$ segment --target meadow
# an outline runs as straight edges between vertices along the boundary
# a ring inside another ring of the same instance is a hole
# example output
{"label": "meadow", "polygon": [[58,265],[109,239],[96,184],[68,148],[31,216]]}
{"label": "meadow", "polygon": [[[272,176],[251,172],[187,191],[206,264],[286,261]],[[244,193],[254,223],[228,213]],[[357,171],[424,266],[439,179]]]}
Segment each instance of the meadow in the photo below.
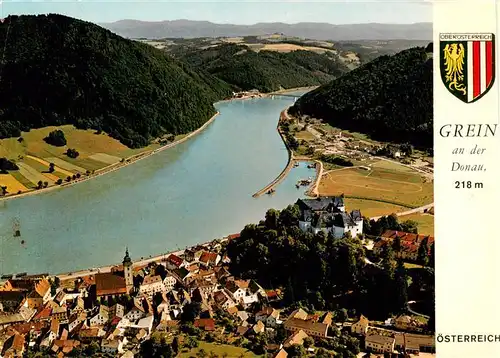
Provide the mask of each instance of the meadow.
{"label": "meadow", "polygon": [[[396,163],[388,163],[393,168],[388,168],[388,164],[384,163],[377,163],[372,165],[371,170],[365,170],[358,168],[352,168],[330,172],[324,175],[320,182],[319,189],[320,195],[339,195],[343,193],[347,198],[357,199],[361,199],[370,203],[357,204],[365,207],[365,211],[372,207],[374,212],[380,214],[390,214],[391,212],[382,212],[385,208],[379,204],[375,204],[375,202],[387,204],[392,204],[404,208],[413,208],[428,204],[433,202],[433,181],[422,176],[417,172]],[[392,207],[386,207],[390,211],[398,208]],[[375,211],[378,207],[381,211]]]}

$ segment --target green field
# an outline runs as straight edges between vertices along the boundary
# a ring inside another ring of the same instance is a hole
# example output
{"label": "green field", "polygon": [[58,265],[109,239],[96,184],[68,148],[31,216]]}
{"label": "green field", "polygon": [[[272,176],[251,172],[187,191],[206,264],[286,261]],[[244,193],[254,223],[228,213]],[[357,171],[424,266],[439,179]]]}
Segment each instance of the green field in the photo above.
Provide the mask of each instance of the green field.
{"label": "green field", "polygon": [[376,217],[393,213],[401,212],[409,209],[405,207],[383,202],[369,200],[349,198],[345,199],[346,210],[350,211],[355,209],[360,210],[363,216],[370,217]]}
{"label": "green field", "polygon": [[198,357],[201,355],[196,355],[202,350],[206,352],[208,358],[211,351],[219,357],[223,357],[225,352],[227,354],[226,357],[231,358],[246,357],[244,358],[257,357],[261,357],[246,349],[234,346],[215,343],[200,342],[199,343],[199,347],[191,349],[187,351],[183,350],[176,356],[179,358],[183,358]]}
{"label": "green field", "polygon": [[411,220],[416,221],[418,224],[418,230],[419,234],[430,235],[434,236],[434,216],[429,214],[413,214],[411,215],[403,216],[399,218],[400,221]]}
{"label": "green field", "polygon": [[[367,199],[410,208],[422,206],[433,202],[433,182],[427,178],[423,177],[417,172],[396,163],[388,163],[391,168],[387,168],[388,164],[381,164],[386,167],[378,167],[374,164],[371,171],[354,168],[330,172],[323,176],[319,186],[319,191],[320,195],[338,195],[342,194],[357,199]],[[366,211],[368,209],[367,205],[363,205]],[[375,208],[381,204],[373,204]]]}

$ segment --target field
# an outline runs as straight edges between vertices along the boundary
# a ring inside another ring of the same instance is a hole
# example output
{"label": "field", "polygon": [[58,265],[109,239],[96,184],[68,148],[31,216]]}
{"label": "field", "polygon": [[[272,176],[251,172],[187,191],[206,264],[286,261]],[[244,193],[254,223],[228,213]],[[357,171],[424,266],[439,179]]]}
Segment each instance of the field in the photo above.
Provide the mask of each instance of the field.
{"label": "field", "polygon": [[[145,148],[137,149],[131,149],[122,144],[104,133],[98,134],[93,130],[83,130],[77,129],[71,125],[66,125],[57,127],[53,126],[36,129],[26,132],[22,132],[19,138],[0,139],[0,157],[5,157],[16,162],[20,169],[16,171],[12,171],[0,178],[2,185],[7,186],[9,193],[16,193],[20,190],[25,191],[35,188],[40,181],[53,185],[59,179],[64,179],[77,173],[84,174],[88,171],[93,171],[101,169],[119,162],[124,158],[158,148],[158,144],[151,145]],[[47,144],[43,139],[52,131],[60,128],[64,133],[67,141],[67,146],[58,147]],[[75,148],[80,154],[77,158],[70,158],[65,154],[68,148]],[[53,173],[48,172],[50,163],[56,164]]]}
{"label": "field", "polygon": [[356,209],[360,210],[363,216],[370,217],[376,217],[393,213],[401,212],[407,210],[405,207],[383,202],[368,200],[359,199],[345,198],[345,203],[347,210],[351,210]]}
{"label": "field", "polygon": [[429,214],[412,214],[410,215],[402,216],[398,219],[401,221],[410,220],[416,221],[418,224],[418,230],[419,234],[430,235],[434,236],[434,216]]}
{"label": "field", "polygon": [[278,43],[274,44],[266,44],[258,50],[264,50],[282,52],[289,52],[297,50],[305,50],[314,52],[318,53],[333,52],[333,51],[334,50],[317,47],[311,46],[304,46],[292,44],[284,43]]}
{"label": "field", "polygon": [[348,197],[354,197],[357,199],[366,199],[408,207],[418,207],[433,202],[433,182],[423,177],[416,172],[412,171],[408,171],[406,167],[399,165],[400,168],[388,169],[378,167],[374,164],[372,170],[368,171],[357,168],[351,168],[343,170],[333,171],[324,175],[319,186],[319,191],[320,195],[338,195],[342,193]]}
{"label": "field", "polygon": [[12,175],[8,174],[0,174],[0,186],[7,186],[7,192],[10,193],[16,193],[19,191],[23,192],[28,190],[29,189],[17,180]]}
{"label": "field", "polygon": [[198,354],[201,350],[205,351],[207,358],[209,355],[211,351],[219,357],[222,357],[225,352],[228,358],[234,358],[243,357],[247,358],[254,357],[259,357],[259,356],[243,348],[238,347],[234,346],[214,343],[210,343],[199,341],[199,347],[190,350],[186,352],[183,351],[177,355],[178,358],[182,358],[197,357],[202,356]]}

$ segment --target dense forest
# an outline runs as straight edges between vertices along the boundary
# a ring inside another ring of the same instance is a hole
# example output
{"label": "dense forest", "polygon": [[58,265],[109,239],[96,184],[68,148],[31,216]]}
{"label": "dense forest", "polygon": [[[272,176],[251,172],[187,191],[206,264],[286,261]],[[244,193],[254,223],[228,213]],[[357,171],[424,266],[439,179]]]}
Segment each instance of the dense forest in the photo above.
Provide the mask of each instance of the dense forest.
{"label": "dense forest", "polygon": [[144,146],[153,138],[167,133],[180,134],[197,129],[215,113],[213,102],[231,95],[230,86],[211,75],[194,70],[189,66],[146,44],[124,39],[94,24],[59,15],[40,15],[36,16],[9,16],[0,25],[0,43],[4,44],[0,74],[0,138],[19,136],[21,131],[50,125],[73,124],[79,128],[103,130],[130,147]]}
{"label": "dense forest", "polygon": [[432,57],[428,52],[431,48],[416,47],[398,53],[392,56],[382,56],[307,94],[300,98],[291,109],[290,114],[307,115],[325,120],[336,127],[367,133],[376,139],[402,143],[408,142],[420,147],[432,147],[433,106],[432,79]]}
{"label": "dense forest", "polygon": [[[231,260],[230,271],[237,276],[256,279],[267,287],[274,288],[283,287],[285,305],[300,305],[312,310],[332,310],[344,308],[366,315],[371,319],[385,319],[391,314],[406,312],[408,300],[417,297],[427,304],[427,312],[432,313],[432,304],[434,275],[432,267],[414,270],[410,274],[401,261],[396,261],[393,252],[386,252],[380,257],[369,257],[379,264],[368,262],[368,255],[359,238],[336,239],[321,232],[315,235],[301,231],[298,226],[299,210],[295,204],[280,211],[269,209],[261,223],[247,225],[241,232],[240,239],[228,242],[227,253]],[[413,282],[407,279],[412,276]]]}
{"label": "dense forest", "polygon": [[286,53],[271,51],[265,51],[255,52],[245,45],[226,44],[203,49],[199,49],[188,51],[182,49],[171,54],[197,69],[206,71],[233,86],[234,90],[246,90],[257,89],[263,92],[271,92],[279,89],[319,85],[326,83],[348,72],[349,68],[338,59],[336,55],[327,53],[321,54],[304,50],[298,50]]}

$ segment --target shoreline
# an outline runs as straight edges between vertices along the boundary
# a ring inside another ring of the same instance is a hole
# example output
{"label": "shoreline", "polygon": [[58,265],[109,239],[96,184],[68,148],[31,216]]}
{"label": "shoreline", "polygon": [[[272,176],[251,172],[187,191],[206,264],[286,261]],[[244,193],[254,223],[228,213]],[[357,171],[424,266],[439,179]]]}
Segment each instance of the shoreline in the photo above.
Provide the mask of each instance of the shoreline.
{"label": "shoreline", "polygon": [[0,197],[0,202],[49,192],[55,190],[69,187],[101,176],[118,170],[165,150],[173,147],[184,142],[203,131],[207,126],[211,124],[220,113],[218,110],[209,120],[196,130],[189,133],[184,137],[178,140],[160,147],[156,149],[136,154],[125,159],[125,161],[112,164],[95,171],[95,173],[88,176],[83,175],[78,179],[73,180],[69,182],[64,182],[59,185],[55,184],[49,187],[41,189],[34,189],[18,194],[12,194],[14,195]]}
{"label": "shoreline", "polygon": [[256,192],[252,197],[256,198],[261,196],[271,190],[282,182],[286,177],[294,166],[294,163],[301,161],[308,162],[316,162],[316,178],[313,184],[306,190],[305,195],[312,197],[318,197],[319,195],[317,191],[317,188],[319,185],[323,171],[323,166],[321,162],[317,160],[311,159],[301,158],[295,157],[294,153],[289,147],[284,136],[279,127],[281,122],[283,118],[290,119],[288,112],[288,106],[280,114],[277,126],[277,130],[287,150],[288,154],[288,159],[287,163],[285,167],[275,179],[263,188]]}

